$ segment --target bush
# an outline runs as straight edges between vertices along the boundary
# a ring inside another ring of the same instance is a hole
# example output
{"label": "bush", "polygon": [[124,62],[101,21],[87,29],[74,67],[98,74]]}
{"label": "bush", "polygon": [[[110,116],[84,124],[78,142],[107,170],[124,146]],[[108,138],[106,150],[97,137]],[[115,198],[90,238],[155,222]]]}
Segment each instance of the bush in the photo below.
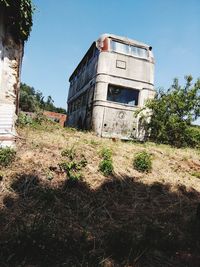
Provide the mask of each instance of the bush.
{"label": "bush", "polygon": [[108,148],[103,148],[101,151],[101,155],[103,159],[101,161],[99,165],[99,169],[103,174],[104,176],[108,176],[112,174],[114,169],[113,165],[112,156],[112,151]]}
{"label": "bush", "polygon": [[152,164],[151,157],[146,151],[142,151],[144,152],[137,153],[135,157],[134,158],[133,165],[136,170],[140,172],[150,172],[152,168]]}
{"label": "bush", "polygon": [[[150,123],[147,123],[148,134],[150,134],[150,139],[158,143],[163,143],[172,145],[178,147],[188,146],[193,147],[198,147],[200,144],[200,135],[197,131],[193,129],[192,122],[196,120],[200,115],[200,109],[199,105],[200,101],[200,79],[193,85],[191,76],[185,77],[186,81],[186,85],[182,87],[178,84],[178,79],[175,79],[171,87],[166,91],[159,90],[156,95],[154,99],[147,101],[145,110],[151,110],[150,119]],[[147,121],[147,118],[143,120]]]}
{"label": "bush", "polygon": [[6,167],[7,166],[15,159],[16,151],[8,147],[6,148],[0,148],[0,166]]}
{"label": "bush", "polygon": [[31,125],[33,124],[33,120],[31,116],[27,115],[24,113],[20,112],[18,117],[17,124],[18,126],[22,126],[22,127],[27,125]]}
{"label": "bush", "polygon": [[195,147],[200,148],[200,127],[196,126],[196,127],[194,126],[192,127],[188,127],[186,131],[186,138],[185,136],[186,141],[185,144],[191,147]]}

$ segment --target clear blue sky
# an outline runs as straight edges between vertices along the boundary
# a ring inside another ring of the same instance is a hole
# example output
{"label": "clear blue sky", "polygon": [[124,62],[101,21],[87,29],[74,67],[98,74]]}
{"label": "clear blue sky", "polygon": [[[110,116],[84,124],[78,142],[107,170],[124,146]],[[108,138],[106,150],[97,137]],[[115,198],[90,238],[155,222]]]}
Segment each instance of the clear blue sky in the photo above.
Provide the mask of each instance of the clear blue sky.
{"label": "clear blue sky", "polygon": [[200,76],[200,0],[102,0],[33,0],[36,6],[36,10],[34,16],[34,24],[31,36],[26,44],[22,70],[22,81],[38,90],[41,90],[45,96],[51,95],[55,101],[55,105],[66,108],[67,95],[69,85],[67,80],[74,69],[93,41],[97,39],[102,33],[113,33],[119,35],[124,36],[144,42],[152,46],[156,60],[155,79],[155,87],[161,87],[168,88],[172,82],[174,77],[179,77],[182,84],[184,75],[191,74],[195,79]]}

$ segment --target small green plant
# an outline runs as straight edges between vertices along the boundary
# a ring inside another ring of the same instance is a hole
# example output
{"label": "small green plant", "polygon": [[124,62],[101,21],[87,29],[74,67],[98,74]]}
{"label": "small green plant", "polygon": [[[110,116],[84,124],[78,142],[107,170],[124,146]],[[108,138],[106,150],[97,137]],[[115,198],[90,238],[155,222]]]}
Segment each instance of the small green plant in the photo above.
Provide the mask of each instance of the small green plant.
{"label": "small green plant", "polygon": [[16,151],[14,149],[7,147],[5,148],[0,148],[0,166],[6,167],[7,166],[15,159]]}
{"label": "small green plant", "polygon": [[[82,174],[80,173],[81,169],[87,165],[87,161],[84,155],[82,154],[78,157],[76,154],[74,147],[71,147],[73,148],[63,150],[60,154],[64,157],[66,157],[70,160],[66,161],[63,161],[63,162],[59,164],[60,168],[66,173],[69,180],[75,182],[81,179],[82,178]],[[78,160],[74,160],[77,156]]]}
{"label": "small green plant", "polygon": [[69,180],[76,181],[80,180],[80,179],[82,176],[80,172],[78,171],[80,171],[82,167],[81,164],[78,163],[74,161],[69,161],[71,162],[63,162],[59,164],[60,168],[65,171]]}
{"label": "small green plant", "polygon": [[103,174],[104,176],[108,176],[112,174],[114,169],[113,165],[112,156],[112,151],[108,148],[103,148],[100,153],[102,158],[101,162],[99,164],[99,169]]}
{"label": "small green plant", "polygon": [[76,153],[74,147],[70,148],[68,150],[68,148],[63,150],[61,153],[61,154],[63,157],[67,157],[71,160],[72,160],[76,157]]}
{"label": "small green plant", "polygon": [[101,153],[101,157],[102,155],[103,159],[111,159],[112,157],[112,151],[108,148],[104,148],[106,147],[102,148]]}
{"label": "small green plant", "polygon": [[150,172],[152,168],[152,163],[150,153],[149,155],[146,151],[142,151],[142,152],[137,153],[134,158],[133,163],[134,168],[138,171],[141,172]]}

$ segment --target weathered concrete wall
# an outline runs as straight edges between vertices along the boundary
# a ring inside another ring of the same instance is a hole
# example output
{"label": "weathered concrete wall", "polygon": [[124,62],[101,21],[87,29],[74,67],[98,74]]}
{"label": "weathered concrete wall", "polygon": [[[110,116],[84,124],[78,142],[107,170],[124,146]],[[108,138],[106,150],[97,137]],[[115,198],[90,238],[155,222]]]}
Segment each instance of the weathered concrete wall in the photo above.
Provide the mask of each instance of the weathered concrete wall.
{"label": "weathered concrete wall", "polygon": [[12,36],[10,35],[5,27],[3,16],[2,17],[0,13],[0,74],[0,147],[13,146],[16,138],[15,123],[17,118],[18,106],[20,79],[19,80],[20,74],[21,64],[23,53],[23,43],[16,43]]}

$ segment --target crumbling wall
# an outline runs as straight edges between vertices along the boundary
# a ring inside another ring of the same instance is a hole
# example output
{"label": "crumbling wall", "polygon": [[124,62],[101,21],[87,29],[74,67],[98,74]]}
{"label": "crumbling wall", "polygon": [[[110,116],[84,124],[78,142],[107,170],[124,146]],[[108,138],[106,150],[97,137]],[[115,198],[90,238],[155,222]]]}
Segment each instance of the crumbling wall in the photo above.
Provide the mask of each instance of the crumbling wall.
{"label": "crumbling wall", "polygon": [[20,78],[20,74],[21,64],[23,53],[23,46],[22,42],[16,42],[12,35],[9,32],[6,27],[5,22],[3,18],[0,13],[0,76],[0,147],[13,146],[16,138],[15,123],[17,118],[19,97]]}

